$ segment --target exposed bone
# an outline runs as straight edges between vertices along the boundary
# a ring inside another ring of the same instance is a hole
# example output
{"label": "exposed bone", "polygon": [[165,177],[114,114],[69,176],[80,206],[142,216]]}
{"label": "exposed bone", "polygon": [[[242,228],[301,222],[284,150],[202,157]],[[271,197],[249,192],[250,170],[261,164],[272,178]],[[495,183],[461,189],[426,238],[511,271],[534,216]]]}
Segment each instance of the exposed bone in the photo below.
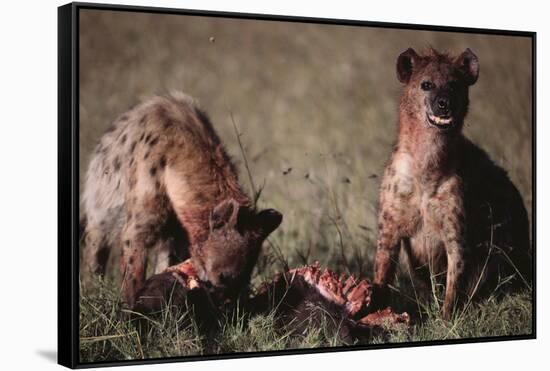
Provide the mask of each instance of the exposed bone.
{"label": "exposed bone", "polygon": [[382,310],[377,311],[369,314],[358,321],[360,324],[365,325],[372,328],[377,327],[387,327],[396,325],[400,323],[408,324],[410,320],[408,313],[404,312],[405,313],[398,314],[394,312],[389,307]]}
{"label": "exposed bone", "polygon": [[177,265],[169,267],[164,272],[170,272],[180,283],[185,288],[191,290],[196,289],[200,287],[200,283],[198,279],[197,274],[189,258],[183,262]]}

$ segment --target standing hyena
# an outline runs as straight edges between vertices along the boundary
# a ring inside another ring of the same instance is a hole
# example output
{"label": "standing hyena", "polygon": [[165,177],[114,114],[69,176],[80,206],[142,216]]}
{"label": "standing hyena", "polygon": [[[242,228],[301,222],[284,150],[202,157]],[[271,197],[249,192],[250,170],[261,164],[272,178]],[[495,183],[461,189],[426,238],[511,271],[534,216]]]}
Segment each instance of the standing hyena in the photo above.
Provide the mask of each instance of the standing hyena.
{"label": "standing hyena", "polygon": [[446,276],[446,288],[442,314],[448,319],[459,296],[472,295],[482,287],[493,289],[504,282],[529,282],[531,278],[528,217],[519,192],[509,179],[505,171],[493,163],[485,152],[462,135],[462,128],[469,104],[468,89],[477,81],[479,70],[478,58],[468,49],[455,59],[431,49],[426,55],[420,56],[411,48],[399,55],[397,62],[398,80],[404,84],[400,104],[398,141],[385,171],[381,186],[377,250],[376,254],[374,283],[382,297],[393,279],[401,245],[405,252],[411,271],[425,280]]}
{"label": "standing hyena", "polygon": [[281,223],[282,215],[272,209],[257,212],[239,184],[236,170],[206,115],[185,94],[175,93],[167,96],[156,97],[134,108],[118,118],[108,132],[102,137],[91,158],[85,181],[83,196],[84,217],[86,221],[82,270],[84,281],[93,273],[103,274],[111,247],[122,246],[121,269],[123,276],[122,291],[126,302],[132,306],[137,291],[145,280],[148,252],[153,249],[156,254],[155,273],[160,272],[175,262],[176,253],[182,258],[190,255],[201,280],[231,291],[248,280],[263,241]]}

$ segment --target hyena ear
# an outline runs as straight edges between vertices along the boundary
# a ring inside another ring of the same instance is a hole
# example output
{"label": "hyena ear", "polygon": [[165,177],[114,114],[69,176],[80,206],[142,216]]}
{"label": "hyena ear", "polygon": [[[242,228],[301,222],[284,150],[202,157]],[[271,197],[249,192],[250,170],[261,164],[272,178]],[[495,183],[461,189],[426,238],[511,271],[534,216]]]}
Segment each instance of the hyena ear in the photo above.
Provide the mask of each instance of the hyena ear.
{"label": "hyena ear", "polygon": [[257,216],[262,234],[266,237],[271,233],[282,223],[283,215],[277,211],[273,209],[267,209],[259,212]]}
{"label": "hyena ear", "polygon": [[473,85],[477,80],[479,75],[479,71],[480,67],[478,58],[468,47],[461,55],[456,58],[455,64],[462,73],[464,77],[465,81],[468,85]]}
{"label": "hyena ear", "polygon": [[227,226],[232,227],[236,226],[238,220],[238,216],[241,205],[236,201],[232,197],[221,202],[213,209],[211,213],[209,222],[211,230],[218,229]]}
{"label": "hyena ear", "polygon": [[397,60],[397,74],[398,80],[402,83],[408,83],[413,72],[413,69],[419,58],[418,54],[411,48],[407,49],[407,50],[400,54]]}

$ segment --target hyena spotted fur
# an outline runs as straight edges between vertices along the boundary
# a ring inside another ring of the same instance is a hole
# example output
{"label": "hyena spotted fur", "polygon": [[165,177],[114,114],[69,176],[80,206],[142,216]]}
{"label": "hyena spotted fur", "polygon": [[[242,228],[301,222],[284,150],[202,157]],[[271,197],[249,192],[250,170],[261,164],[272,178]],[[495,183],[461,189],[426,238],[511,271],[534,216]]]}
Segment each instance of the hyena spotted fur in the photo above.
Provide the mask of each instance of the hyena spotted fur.
{"label": "hyena spotted fur", "polygon": [[119,117],[102,137],[91,158],[85,180],[82,203],[85,221],[83,258],[81,273],[85,282],[92,273],[104,274],[109,253],[114,246],[122,246],[120,266],[123,275],[122,290],[125,301],[130,305],[134,304],[136,291],[141,287],[145,279],[148,254],[153,250],[156,257],[155,272],[159,273],[179,260],[189,257],[202,280],[230,292],[247,283],[264,239],[280,224],[283,215],[271,209],[258,212],[239,184],[236,168],[229,157],[208,118],[191,98],[181,93],[173,93],[166,96],[157,96],[137,106]]}
{"label": "hyena spotted fur", "polygon": [[449,319],[459,299],[465,299],[484,290],[491,293],[499,284],[529,285],[531,277],[529,225],[528,218],[521,196],[504,171],[490,160],[487,154],[464,136],[462,130],[469,103],[469,87],[477,81],[479,70],[479,60],[469,48],[455,59],[431,49],[424,55],[419,55],[411,48],[399,55],[397,62],[397,73],[399,81],[404,84],[400,102],[398,140],[384,173],[380,194],[378,234],[374,283],[380,296],[387,296],[388,286],[393,280],[402,245],[411,273],[422,282],[432,284],[442,278],[445,285],[443,316]]}

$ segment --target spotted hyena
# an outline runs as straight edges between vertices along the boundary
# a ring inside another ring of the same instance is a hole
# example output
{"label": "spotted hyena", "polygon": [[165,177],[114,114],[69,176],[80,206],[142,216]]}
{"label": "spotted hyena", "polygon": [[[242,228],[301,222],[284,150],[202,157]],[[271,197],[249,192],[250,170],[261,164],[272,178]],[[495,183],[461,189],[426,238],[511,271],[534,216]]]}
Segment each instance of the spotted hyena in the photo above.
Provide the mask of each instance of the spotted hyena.
{"label": "spotted hyena", "polygon": [[125,301],[132,306],[137,291],[145,280],[148,253],[153,250],[156,257],[155,272],[159,273],[178,260],[190,256],[201,280],[231,291],[248,280],[263,241],[281,223],[282,215],[273,209],[258,212],[239,184],[236,170],[205,113],[186,94],[174,93],[166,96],[157,96],[141,104],[119,117],[101,139],[91,158],[85,180],[82,203],[85,217],[84,245],[82,267],[83,280],[89,278],[91,273],[103,274],[110,251],[115,246],[122,246],[121,269],[123,275],[122,290]]}
{"label": "spotted hyena", "polygon": [[451,315],[458,298],[472,295],[485,288],[491,291],[500,285],[530,283],[530,247],[528,218],[521,196],[503,169],[494,164],[486,153],[463,135],[462,130],[469,103],[469,88],[478,80],[479,60],[469,48],[455,58],[431,49],[424,55],[419,55],[412,49],[408,49],[397,58],[397,77],[404,84],[400,102],[398,140],[385,171],[381,186],[379,212],[379,220],[374,283],[379,293],[387,292],[387,286],[393,279],[398,258],[402,246],[411,271],[425,282],[438,282],[438,277],[446,278],[443,315],[447,318]]}

